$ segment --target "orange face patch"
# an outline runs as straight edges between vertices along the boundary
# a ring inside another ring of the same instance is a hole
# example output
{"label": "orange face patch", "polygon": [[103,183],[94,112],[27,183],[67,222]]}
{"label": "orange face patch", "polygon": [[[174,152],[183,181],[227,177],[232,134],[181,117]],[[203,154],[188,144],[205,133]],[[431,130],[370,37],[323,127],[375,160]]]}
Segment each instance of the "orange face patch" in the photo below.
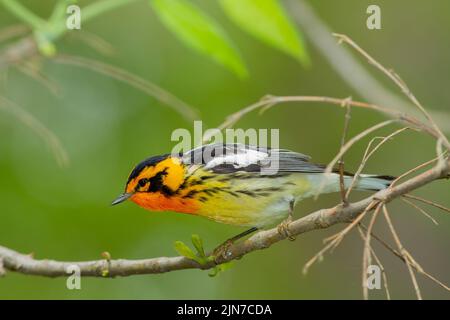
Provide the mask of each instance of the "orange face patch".
{"label": "orange face patch", "polygon": [[193,199],[185,199],[178,197],[168,197],[158,192],[154,193],[144,192],[139,192],[134,194],[131,198],[133,202],[146,209],[154,211],[172,211],[191,214],[195,214],[198,209],[198,202]]}

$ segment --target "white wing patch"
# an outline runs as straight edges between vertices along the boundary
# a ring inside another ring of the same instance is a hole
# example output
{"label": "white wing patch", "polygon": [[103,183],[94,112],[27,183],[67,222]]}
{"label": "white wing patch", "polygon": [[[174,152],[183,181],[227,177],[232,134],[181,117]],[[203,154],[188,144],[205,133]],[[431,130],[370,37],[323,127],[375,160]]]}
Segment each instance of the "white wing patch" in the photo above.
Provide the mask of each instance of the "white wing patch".
{"label": "white wing patch", "polygon": [[225,152],[225,154],[215,157],[205,164],[205,169],[211,169],[217,166],[224,164],[228,164],[233,165],[233,167],[237,169],[249,166],[249,165],[258,163],[260,161],[267,159],[269,155],[267,152],[249,149],[238,149],[236,153],[235,151],[230,149],[229,152]]}

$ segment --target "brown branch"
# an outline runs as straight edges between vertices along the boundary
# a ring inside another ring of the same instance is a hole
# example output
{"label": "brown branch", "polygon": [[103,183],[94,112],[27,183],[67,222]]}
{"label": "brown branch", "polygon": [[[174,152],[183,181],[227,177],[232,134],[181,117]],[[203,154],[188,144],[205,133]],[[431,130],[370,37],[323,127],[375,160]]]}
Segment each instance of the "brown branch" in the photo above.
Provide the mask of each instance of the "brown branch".
{"label": "brown branch", "polygon": [[[185,269],[208,269],[213,267],[218,263],[222,263],[239,258],[251,252],[267,248],[274,244],[286,239],[286,235],[279,233],[277,227],[258,233],[244,241],[233,244],[229,248],[226,257],[218,257],[218,262],[211,262],[202,266],[195,262],[184,257],[165,257],[137,260],[99,260],[79,262],[66,262],[51,260],[38,260],[28,255],[21,254],[13,250],[0,246],[0,258],[3,262],[4,269],[25,274],[46,276],[50,277],[67,276],[66,270],[69,265],[78,265],[82,276],[104,277],[127,276],[139,274],[154,274]],[[340,205],[332,208],[318,210],[289,224],[290,233],[295,236],[314,230],[326,228],[341,223],[347,223],[353,221],[374,201],[380,201],[387,203],[401,196],[419,188],[431,182],[446,176],[450,171],[450,165],[447,160],[442,167],[438,166],[428,170],[392,188],[382,190],[367,198],[344,207]]]}
{"label": "brown branch", "polygon": [[[218,126],[218,129],[225,129],[231,127],[243,117],[251,112],[259,109],[266,110],[280,104],[291,102],[298,102],[325,103],[341,107],[347,105],[354,107],[371,110],[381,113],[410,127],[426,133],[436,139],[441,137],[440,133],[436,131],[430,126],[417,118],[413,116],[395,111],[395,110],[374,104],[354,100],[323,96],[273,96],[269,95],[264,97],[259,101],[228,116],[226,120],[222,124]],[[207,141],[208,136],[203,139]]]}

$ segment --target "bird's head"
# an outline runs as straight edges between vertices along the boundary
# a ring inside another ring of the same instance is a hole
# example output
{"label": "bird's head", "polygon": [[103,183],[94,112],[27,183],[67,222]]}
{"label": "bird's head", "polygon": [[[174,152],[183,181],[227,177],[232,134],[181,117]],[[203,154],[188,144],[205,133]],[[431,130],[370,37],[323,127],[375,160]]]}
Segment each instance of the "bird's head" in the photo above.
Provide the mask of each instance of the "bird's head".
{"label": "bird's head", "polygon": [[152,157],[145,160],[140,163],[132,170],[125,187],[125,192],[116,198],[111,204],[114,205],[121,203],[129,199],[141,206],[153,210],[162,210],[165,208],[160,208],[165,197],[169,198],[175,194],[180,187],[184,180],[184,175],[185,171],[184,166],[180,158],[166,155]]}

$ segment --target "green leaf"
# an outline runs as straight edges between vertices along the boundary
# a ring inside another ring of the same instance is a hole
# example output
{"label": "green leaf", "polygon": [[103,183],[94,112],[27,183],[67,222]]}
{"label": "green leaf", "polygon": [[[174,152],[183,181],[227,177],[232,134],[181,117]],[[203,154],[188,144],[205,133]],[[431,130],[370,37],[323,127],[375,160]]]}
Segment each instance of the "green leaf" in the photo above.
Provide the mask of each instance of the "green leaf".
{"label": "green leaf", "polygon": [[181,241],[175,241],[174,246],[175,250],[181,255],[189,259],[196,261],[198,260],[198,258],[194,252],[185,244]]}
{"label": "green leaf", "polygon": [[191,239],[192,242],[197,251],[199,256],[202,258],[206,258],[205,252],[204,251],[203,242],[199,235],[195,234],[192,234]]}
{"label": "green leaf", "polygon": [[233,261],[229,261],[222,264],[218,265],[212,269],[211,270],[208,274],[210,277],[214,277],[218,275],[221,272],[223,272],[232,268],[234,265]]}
{"label": "green leaf", "polygon": [[301,62],[304,66],[308,66],[310,62],[302,37],[288,17],[284,9],[277,0],[221,0],[220,2],[224,11],[233,22],[253,36],[269,45],[286,53],[292,56]]}
{"label": "green leaf", "polygon": [[223,29],[217,23],[195,6],[186,0],[151,0],[150,3],[163,24],[188,46],[212,58],[235,73],[242,78],[247,76],[247,70],[237,50]]}

